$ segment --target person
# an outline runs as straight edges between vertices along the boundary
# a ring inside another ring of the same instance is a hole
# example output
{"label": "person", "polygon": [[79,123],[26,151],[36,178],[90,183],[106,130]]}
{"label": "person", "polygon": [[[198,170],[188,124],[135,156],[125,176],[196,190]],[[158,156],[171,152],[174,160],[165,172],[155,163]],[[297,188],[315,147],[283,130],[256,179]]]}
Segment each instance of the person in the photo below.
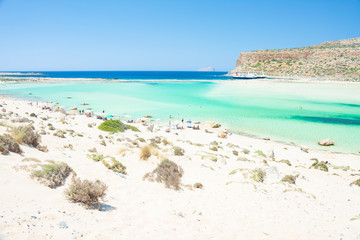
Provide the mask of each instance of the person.
{"label": "person", "polygon": [[184,119],[182,117],[182,121],[181,119],[182,125],[184,123]]}

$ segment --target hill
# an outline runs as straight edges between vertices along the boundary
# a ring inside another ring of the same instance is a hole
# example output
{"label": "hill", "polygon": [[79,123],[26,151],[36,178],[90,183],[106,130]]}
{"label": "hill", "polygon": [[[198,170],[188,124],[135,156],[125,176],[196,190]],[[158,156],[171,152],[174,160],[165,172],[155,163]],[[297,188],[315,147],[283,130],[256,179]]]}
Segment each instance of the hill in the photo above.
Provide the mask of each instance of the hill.
{"label": "hill", "polygon": [[294,77],[301,77],[336,80],[353,81],[360,81],[360,38],[352,38],[343,40],[333,41],[329,41],[316,45],[307,47],[284,49],[262,50],[241,53],[236,63],[236,68],[228,73],[230,74],[237,72],[254,72],[259,73],[263,72],[269,76]]}

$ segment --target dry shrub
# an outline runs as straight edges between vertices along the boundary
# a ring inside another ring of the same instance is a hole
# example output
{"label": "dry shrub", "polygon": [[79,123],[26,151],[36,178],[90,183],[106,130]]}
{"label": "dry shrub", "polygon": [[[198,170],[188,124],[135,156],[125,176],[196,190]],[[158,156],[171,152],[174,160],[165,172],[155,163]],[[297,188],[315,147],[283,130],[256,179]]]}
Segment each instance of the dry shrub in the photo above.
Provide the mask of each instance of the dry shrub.
{"label": "dry shrub", "polygon": [[152,151],[152,147],[148,145],[145,146],[140,149],[140,159],[145,160],[146,160],[151,157],[152,153],[151,153]]}
{"label": "dry shrub", "polygon": [[97,209],[100,210],[101,205],[100,204],[99,199],[104,200],[104,198],[106,194],[107,186],[102,182],[98,180],[94,181],[84,180],[83,181],[78,178],[73,178],[71,183],[68,189],[65,190],[65,194],[66,196],[70,201],[83,203],[84,204],[89,208],[94,207],[92,206],[97,205]]}
{"label": "dry shrub", "polygon": [[194,188],[203,189],[203,184],[198,182],[193,185]]}
{"label": "dry shrub", "polygon": [[162,143],[166,146],[168,145],[172,145],[172,143],[166,139],[164,139],[166,138],[162,139]]}
{"label": "dry shrub", "polygon": [[159,164],[157,168],[156,168],[150,173],[145,174],[144,179],[148,179],[150,181],[164,182],[165,186],[169,188],[172,187],[176,190],[180,190],[181,178],[184,172],[182,168],[175,163],[167,159],[165,159]]}
{"label": "dry shrub", "polygon": [[185,150],[180,147],[176,146],[173,147],[174,155],[177,156],[183,156],[185,151]]}
{"label": "dry shrub", "polygon": [[38,150],[44,152],[48,152],[48,150],[47,146],[43,145],[39,145],[35,148]]}
{"label": "dry shrub", "polygon": [[26,144],[35,147],[37,147],[41,141],[41,137],[38,133],[34,131],[34,127],[30,125],[26,125],[28,126],[24,126],[14,127],[12,129],[12,134],[18,143]]}
{"label": "dry shrub", "polygon": [[8,134],[3,134],[5,135],[0,135],[0,153],[4,155],[9,153],[10,152],[18,153],[22,153],[22,151],[19,145],[15,139],[10,135]]}
{"label": "dry shrub", "polygon": [[49,161],[49,164],[42,164],[38,165],[38,168],[32,171],[31,176],[33,178],[37,178],[37,180],[51,188],[55,188],[57,186],[63,185],[65,179],[71,172],[75,173],[74,172],[66,163],[60,162]]}

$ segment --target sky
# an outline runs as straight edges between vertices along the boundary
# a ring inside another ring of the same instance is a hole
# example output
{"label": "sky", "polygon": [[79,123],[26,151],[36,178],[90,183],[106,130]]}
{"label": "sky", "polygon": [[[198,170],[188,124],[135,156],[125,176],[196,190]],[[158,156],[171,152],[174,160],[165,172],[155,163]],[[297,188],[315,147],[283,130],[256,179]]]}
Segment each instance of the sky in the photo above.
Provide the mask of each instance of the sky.
{"label": "sky", "polygon": [[83,0],[0,0],[0,71],[64,71],[133,70],[190,71],[209,66],[213,67],[218,71],[228,71],[235,67],[236,60],[241,52],[254,50],[287,48],[308,46],[327,41],[360,37],[360,0],[272,0],[236,0]]}

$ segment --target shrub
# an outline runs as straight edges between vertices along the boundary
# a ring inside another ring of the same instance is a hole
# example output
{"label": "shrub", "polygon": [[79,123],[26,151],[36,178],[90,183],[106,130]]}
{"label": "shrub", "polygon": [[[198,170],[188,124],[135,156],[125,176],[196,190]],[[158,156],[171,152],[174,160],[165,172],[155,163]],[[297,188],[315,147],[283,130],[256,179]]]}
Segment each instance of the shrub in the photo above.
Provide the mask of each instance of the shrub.
{"label": "shrub", "polygon": [[41,136],[36,132],[34,130],[33,126],[29,125],[25,126],[21,126],[12,128],[12,134],[18,143],[21,143],[29,145],[35,147],[37,147],[41,141]]}
{"label": "shrub", "polygon": [[317,169],[319,170],[328,172],[328,168],[325,162],[321,161],[320,163],[317,159],[314,159],[315,162],[309,167],[312,168]]}
{"label": "shrub", "polygon": [[136,141],[139,141],[143,143],[145,142],[145,139],[143,138],[137,138]]}
{"label": "shrub", "polygon": [[260,156],[265,157],[266,157],[264,153],[260,150],[258,150],[254,152]]}
{"label": "shrub", "polygon": [[214,151],[218,151],[218,148],[215,146],[213,146],[209,148],[210,150]]}
{"label": "shrub", "polygon": [[203,189],[203,184],[202,183],[198,183],[198,182],[192,185],[194,186],[192,187],[196,188]]}
{"label": "shrub", "polygon": [[232,151],[233,155],[238,156],[238,151],[234,150]]}
{"label": "shrub", "polygon": [[98,126],[98,130],[99,129],[103,131],[112,132],[123,132],[128,129],[130,129],[133,131],[139,132],[139,131],[136,127],[129,125],[127,125],[123,123],[119,120],[107,120],[103,122]]}
{"label": "shrub", "polygon": [[142,147],[140,151],[140,159],[145,160],[146,160],[151,156],[151,152],[152,148],[150,145],[145,145],[147,146]]}
{"label": "shrub", "polygon": [[38,150],[44,152],[48,152],[48,150],[47,146],[43,145],[39,145],[35,148]]}
{"label": "shrub", "polygon": [[61,138],[65,138],[65,132],[61,130],[57,130],[53,135],[58,137]]}
{"label": "shrub", "polygon": [[291,184],[296,184],[296,182],[297,176],[289,175],[287,175],[283,177],[281,181],[283,182],[287,182]]}
{"label": "shrub", "polygon": [[250,178],[257,182],[263,182],[266,175],[266,174],[262,169],[256,168],[258,169],[254,169],[251,173],[251,174]]}
{"label": "shrub", "polygon": [[288,166],[292,166],[289,160],[282,159],[284,160],[280,160],[279,163],[284,163],[288,165]]}
{"label": "shrub", "polygon": [[180,147],[176,146],[174,148],[173,146],[174,155],[177,156],[183,156],[185,151],[185,150]]}
{"label": "shrub", "polygon": [[99,199],[104,200],[104,198],[106,194],[107,186],[102,182],[98,180],[94,181],[84,180],[83,181],[78,178],[73,178],[71,183],[68,189],[65,190],[65,194],[69,201],[78,202],[85,204],[88,208],[94,207],[92,206],[97,205],[97,209],[100,210],[101,205]]}
{"label": "shrub", "polygon": [[100,154],[94,154],[90,155],[87,155],[88,157],[96,162],[102,161],[104,158],[104,156]]}
{"label": "shrub", "polygon": [[247,149],[243,149],[242,152],[245,154],[249,154],[251,152]]}
{"label": "shrub", "polygon": [[93,148],[88,150],[89,152],[96,153],[97,151],[95,147]]}
{"label": "shrub", "polygon": [[[113,171],[119,173],[127,175],[126,174],[126,168],[123,164],[118,161],[113,157],[107,157],[103,159],[102,162],[104,165],[104,166]],[[111,160],[106,160],[109,159]]]}
{"label": "shrub", "polygon": [[356,180],[351,183],[350,186],[355,185],[360,187],[360,178]]}
{"label": "shrub", "polygon": [[0,152],[4,155],[10,152],[18,153],[22,153],[20,146],[12,136],[8,134],[3,134],[5,135],[0,135]]}
{"label": "shrub", "polygon": [[64,184],[64,179],[73,171],[66,163],[60,162],[51,162],[48,164],[42,164],[37,166],[41,168],[39,169],[32,170],[31,177],[36,178],[41,182],[51,188]]}
{"label": "shrub", "polygon": [[92,124],[88,123],[88,127],[91,128],[93,127]]}
{"label": "shrub", "polygon": [[163,138],[165,139],[162,139],[162,143],[166,146],[167,145],[172,145],[171,142],[170,143],[167,139]]}
{"label": "shrub", "polygon": [[31,112],[30,117],[35,117],[36,119],[37,115],[34,113],[32,113]]}
{"label": "shrub", "polygon": [[167,188],[173,187],[176,191],[180,189],[181,178],[183,175],[183,169],[175,163],[167,159],[161,162],[151,173],[147,173],[144,177],[144,179],[149,179],[147,180],[152,181],[163,182]]}

